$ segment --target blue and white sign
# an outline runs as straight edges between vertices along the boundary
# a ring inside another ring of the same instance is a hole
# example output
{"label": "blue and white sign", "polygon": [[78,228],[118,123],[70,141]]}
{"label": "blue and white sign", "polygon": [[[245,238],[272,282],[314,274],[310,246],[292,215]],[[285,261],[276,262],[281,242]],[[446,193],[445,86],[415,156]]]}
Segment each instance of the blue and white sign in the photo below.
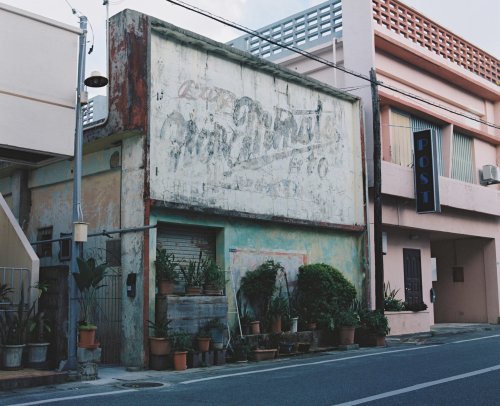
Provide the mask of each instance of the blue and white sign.
{"label": "blue and white sign", "polygon": [[437,155],[436,136],[434,130],[428,129],[426,130],[416,131],[413,133],[414,151],[414,165],[415,187],[416,209],[417,213],[427,213],[440,212],[439,185],[439,174],[437,160]]}

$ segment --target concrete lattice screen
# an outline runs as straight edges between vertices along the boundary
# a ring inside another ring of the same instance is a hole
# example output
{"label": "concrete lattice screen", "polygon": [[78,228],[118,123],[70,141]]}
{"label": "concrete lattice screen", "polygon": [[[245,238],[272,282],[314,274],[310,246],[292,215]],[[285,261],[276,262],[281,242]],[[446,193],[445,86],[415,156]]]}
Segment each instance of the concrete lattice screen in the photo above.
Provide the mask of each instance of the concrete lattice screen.
{"label": "concrete lattice screen", "polygon": [[404,37],[449,61],[458,65],[491,82],[496,83],[500,82],[500,61],[494,57],[436,23],[414,10],[395,0],[373,0],[373,17],[376,23],[395,33]]}

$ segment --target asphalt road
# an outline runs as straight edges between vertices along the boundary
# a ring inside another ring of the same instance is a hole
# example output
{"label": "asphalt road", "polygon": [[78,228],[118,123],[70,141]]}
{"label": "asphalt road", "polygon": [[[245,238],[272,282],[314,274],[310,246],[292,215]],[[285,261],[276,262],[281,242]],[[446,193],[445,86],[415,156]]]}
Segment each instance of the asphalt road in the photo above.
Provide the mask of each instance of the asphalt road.
{"label": "asphalt road", "polygon": [[194,370],[179,373],[171,372],[158,373],[154,375],[142,375],[142,380],[165,384],[160,388],[144,389],[125,388],[117,380],[101,385],[65,384],[57,387],[32,389],[0,395],[0,405],[15,405],[48,404],[77,406],[86,404],[99,405],[341,405],[500,405],[500,331],[490,331],[438,339],[428,345],[401,344],[382,349],[364,349],[346,352],[332,352],[297,358],[283,359],[263,363]]}

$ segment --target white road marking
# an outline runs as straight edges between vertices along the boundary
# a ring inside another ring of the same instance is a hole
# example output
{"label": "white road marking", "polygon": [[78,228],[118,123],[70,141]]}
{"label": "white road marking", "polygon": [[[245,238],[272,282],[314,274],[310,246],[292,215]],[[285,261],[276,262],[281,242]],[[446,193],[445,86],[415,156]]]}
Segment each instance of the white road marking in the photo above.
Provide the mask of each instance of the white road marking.
{"label": "white road marking", "polygon": [[338,362],[353,359],[363,358],[376,356],[397,353],[402,352],[415,351],[424,349],[429,348],[436,347],[436,345],[429,345],[429,346],[404,349],[359,355],[335,359],[331,359],[325,360],[306,363],[296,364],[265,369],[261,370],[257,370],[221,375],[203,378],[184,381],[179,384],[189,384],[213,380],[226,378],[270,372],[280,370],[296,368],[313,365],[317,365]]}
{"label": "white road marking", "polygon": [[498,337],[500,337],[500,335],[492,335],[490,336],[482,337],[470,339],[465,340],[461,340],[452,342],[452,344],[455,344],[467,342],[481,340]]}
{"label": "white road marking", "polygon": [[406,393],[416,391],[430,387],[450,382],[475,376],[487,373],[498,370],[500,370],[500,364],[495,366],[491,367],[445,378],[433,381],[426,382],[421,384],[414,385],[404,388],[383,393],[351,401],[333,405],[334,406],[353,406],[373,401],[395,396]]}
{"label": "white road marking", "polygon": [[79,399],[95,397],[105,396],[121,394],[131,392],[137,392],[137,389],[126,389],[128,390],[115,391],[99,393],[82,395],[78,395],[65,397],[48,399],[31,402],[14,404],[8,405],[9,406],[25,406],[45,404],[51,404],[57,402],[68,400],[72,400]]}

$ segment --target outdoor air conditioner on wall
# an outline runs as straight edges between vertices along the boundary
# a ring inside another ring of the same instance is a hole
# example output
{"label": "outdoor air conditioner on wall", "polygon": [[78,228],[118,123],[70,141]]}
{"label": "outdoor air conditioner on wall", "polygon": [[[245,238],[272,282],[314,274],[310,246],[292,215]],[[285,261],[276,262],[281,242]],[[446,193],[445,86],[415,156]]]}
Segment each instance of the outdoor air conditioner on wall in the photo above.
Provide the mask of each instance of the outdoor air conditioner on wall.
{"label": "outdoor air conditioner on wall", "polygon": [[483,183],[488,184],[500,183],[500,168],[496,166],[492,165],[484,165],[482,171],[482,179]]}

